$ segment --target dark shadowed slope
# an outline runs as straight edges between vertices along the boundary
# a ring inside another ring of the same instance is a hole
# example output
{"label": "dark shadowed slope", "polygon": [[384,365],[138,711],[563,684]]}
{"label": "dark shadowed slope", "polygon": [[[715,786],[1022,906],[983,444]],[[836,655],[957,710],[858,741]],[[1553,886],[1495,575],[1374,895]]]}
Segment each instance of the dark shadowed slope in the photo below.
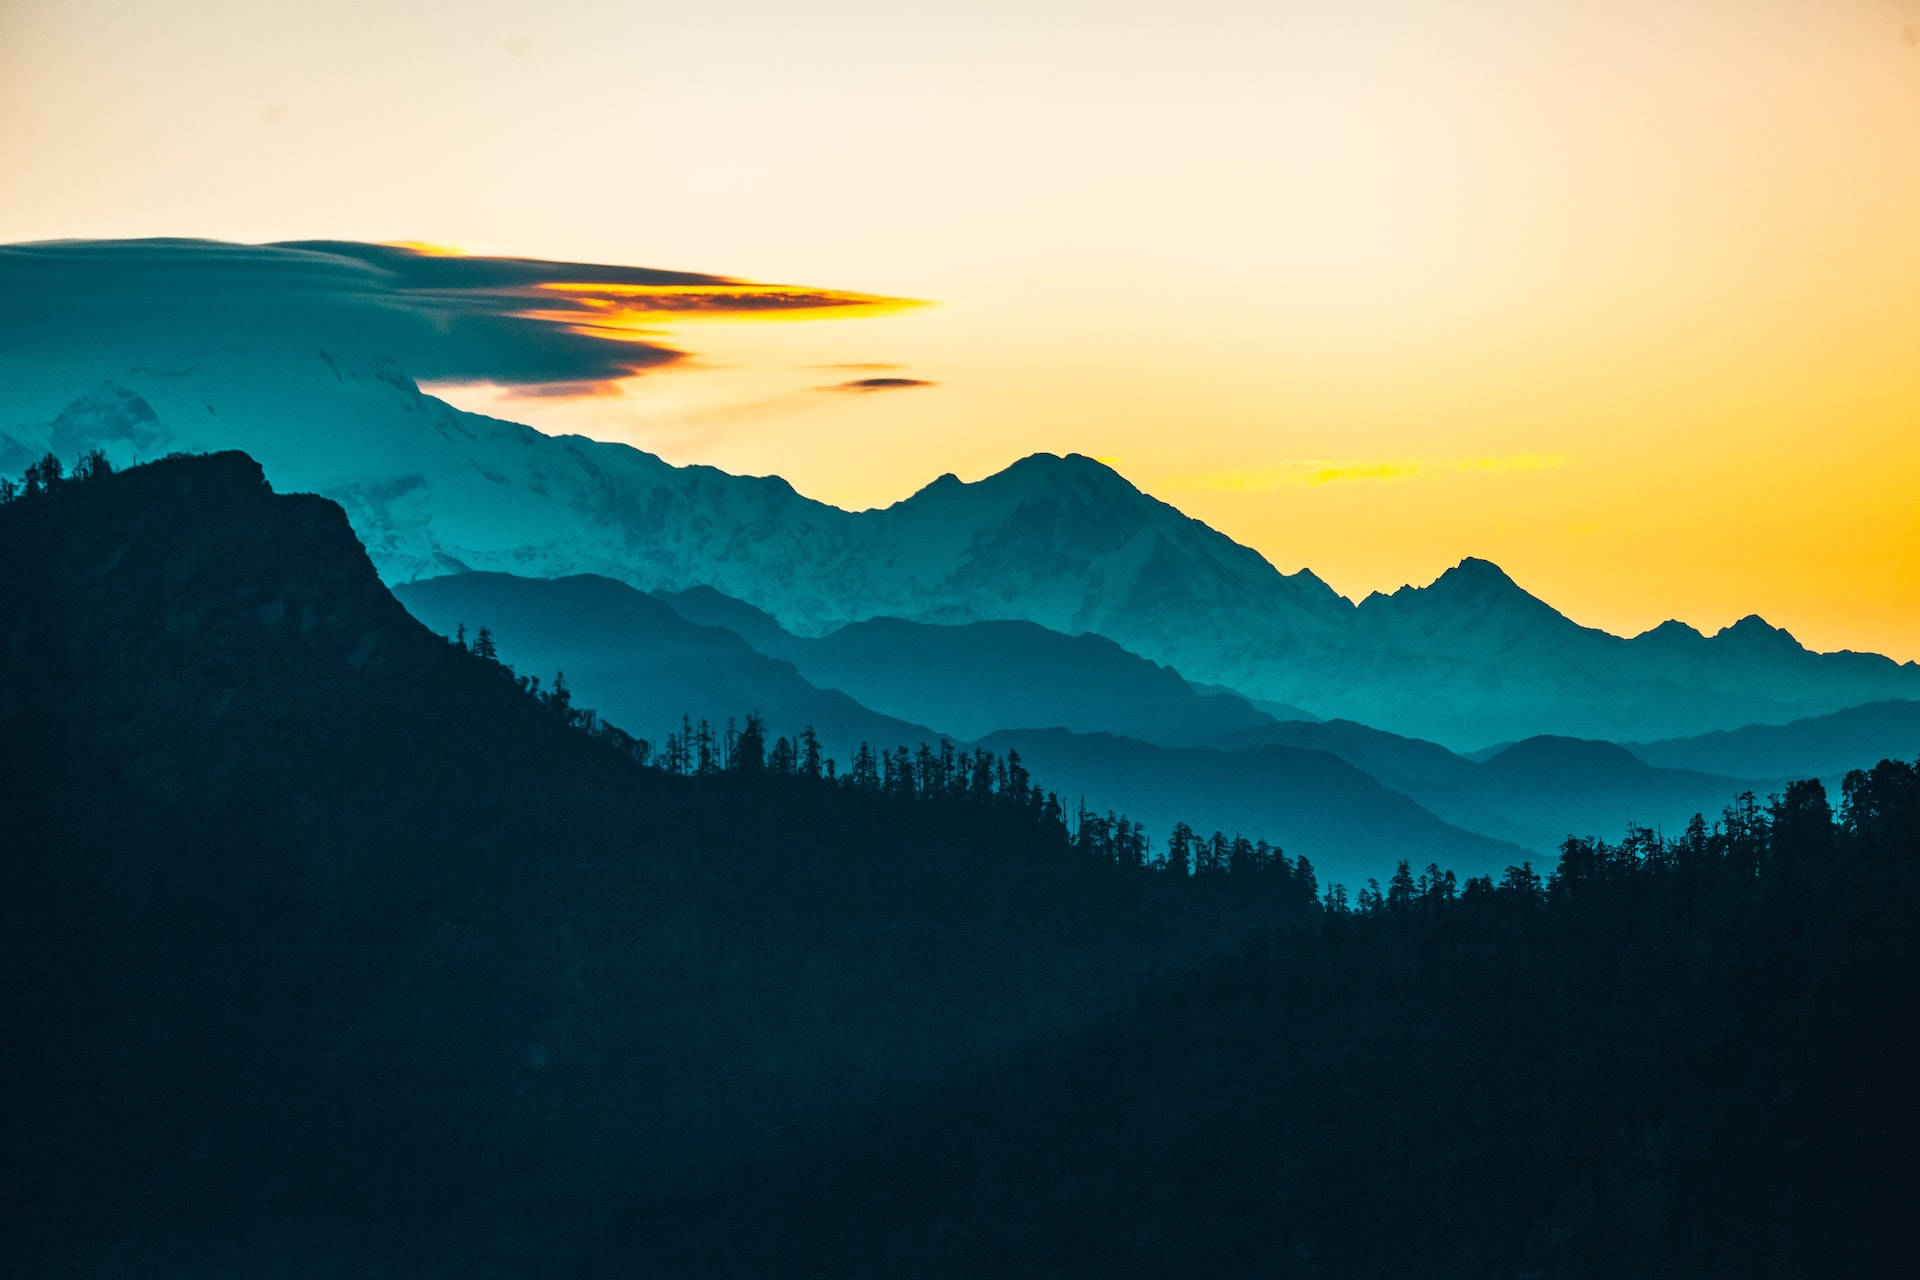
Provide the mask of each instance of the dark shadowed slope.
{"label": "dark shadowed slope", "polygon": [[916,1277],[1316,1277],[1331,1280],[1650,1277],[1729,1280],[1912,1275],[1920,1118],[1908,1048],[1920,1031],[1920,975],[1913,922],[1920,899],[1920,785],[1912,764],[1876,765],[1872,801],[1835,823],[1826,795],[1809,786],[1753,830],[1622,848],[1581,844],[1548,878],[1453,886],[1409,877],[1356,913],[1332,912],[1160,985],[1098,1025],[984,1071],[792,1134],[779,1161],[718,1174],[697,1194],[641,1200],[629,1219],[637,1272],[786,1275],[785,1260],[804,1256],[819,1275],[888,1275],[903,1257]]}
{"label": "dark shadowed slope", "polygon": [[489,628],[503,661],[547,679],[562,671],[583,701],[611,721],[657,745],[687,717],[710,720],[717,726],[757,709],[774,735],[796,736],[811,724],[828,753],[845,762],[861,742],[914,744],[939,738],[936,730],[871,711],[845,694],[815,687],[788,662],[764,655],[727,628],[690,623],[666,603],[610,579],[589,575],[552,579],[523,578],[505,574],[461,574],[400,585],[394,593],[413,615],[439,633],[452,637],[463,623],[470,638],[482,624]]}
{"label": "dark shadowed slope", "polygon": [[[1288,730],[1232,696],[1196,694],[1173,672],[1132,656],[1099,636],[1065,637],[1025,623],[946,626],[878,620],[818,639],[762,636],[792,655],[809,681],[849,688],[887,710],[929,717],[933,730],[875,715],[840,693],[816,690],[788,665],[753,651],[729,630],[664,618],[665,605],[610,580],[586,577],[549,581],[472,573],[402,586],[396,594],[425,621],[449,635],[461,621],[489,618],[504,657],[537,670],[563,669],[579,698],[621,724],[678,722],[682,709],[716,717],[732,706],[759,707],[780,733],[813,715],[824,739],[829,725],[878,749],[916,745],[945,732],[964,742],[991,733],[985,746],[1038,752],[1031,764],[1071,809],[1078,798],[1143,820],[1158,846],[1177,821],[1270,839],[1320,865],[1324,878],[1376,875],[1398,855],[1494,871],[1524,856],[1518,848],[1447,825],[1409,800],[1320,751],[1275,746],[1255,752],[1181,751],[1107,731],[1122,724],[1167,741],[1281,734]],[[754,626],[750,612],[714,592],[703,595],[703,614]],[[1089,733],[994,733],[1001,717],[1020,728],[1084,727]]]}
{"label": "dark shadowed slope", "polygon": [[1028,622],[987,622],[940,626],[883,618],[854,624],[800,645],[794,659],[811,682],[846,691],[864,703],[974,739],[1002,729],[1059,727],[1081,732],[1108,732],[1169,746],[1202,745],[1271,725],[1273,720],[1234,694],[1200,694],[1174,670],[1132,655],[1113,642],[1097,635],[1066,636]]}
{"label": "dark shadowed slope", "polygon": [[1174,960],[1215,947],[1279,903],[1082,859],[1023,802],[898,798],[769,774],[670,778],[579,732],[490,663],[431,634],[389,595],[333,502],[271,493],[251,459],[230,454],[168,461],[0,505],[0,720],[11,879],[1,903],[12,1044],[31,1047],[3,1104],[12,1162],[31,1182],[14,1200],[8,1257],[24,1274],[568,1274],[573,1256],[594,1250],[616,1188],[639,1187],[701,1153],[750,1147],[799,1107],[917,1076],[1082,1018]]}
{"label": "dark shadowed slope", "polygon": [[[1630,823],[1678,830],[1696,811],[1713,818],[1735,793],[1751,789],[1763,798],[1795,771],[1731,777],[1688,769],[1651,766],[1615,744],[1563,738],[1538,738],[1489,750],[1481,760],[1454,754],[1435,744],[1398,736],[1346,720],[1312,723],[1289,722],[1237,739],[1239,746],[1272,742],[1332,752],[1456,826],[1526,845],[1537,853],[1551,853],[1570,832],[1599,832],[1618,836]],[[1848,767],[1859,767],[1870,754],[1852,756]]]}
{"label": "dark shadowed slope", "polygon": [[1139,657],[1099,635],[1066,635],[1029,622],[1007,621],[943,625],[883,617],[855,623],[819,637],[796,637],[763,612],[705,586],[659,596],[690,620],[734,630],[763,653],[790,660],[814,685],[842,690],[867,706],[971,740],[1001,729],[1062,727],[1078,732],[1109,732],[1163,745],[1213,745],[1272,726],[1273,716],[1228,690],[1199,690],[1171,669]]}
{"label": "dark shadowed slope", "polygon": [[989,736],[983,744],[996,751],[1017,750],[1037,775],[1050,778],[1070,811],[1082,797],[1093,810],[1122,809],[1146,825],[1157,841],[1164,841],[1175,822],[1188,821],[1206,835],[1215,827],[1273,841],[1291,855],[1309,857],[1323,882],[1363,883],[1402,857],[1422,866],[1431,861],[1453,867],[1462,874],[1495,874],[1534,855],[1523,848],[1455,827],[1329,752],[1276,745],[1230,751],[1202,748],[1165,748],[1107,734],[1078,734],[1052,730],[1003,732]]}
{"label": "dark shadowed slope", "polygon": [[[623,725],[643,725],[655,740],[685,712],[722,720],[740,707],[759,707],[781,733],[811,721],[844,758],[861,739],[876,747],[912,745],[941,733],[969,742],[1000,730],[1065,728],[1079,735],[1111,734],[1137,743],[1079,757],[1061,783],[1097,806],[1131,811],[1161,840],[1175,820],[1271,838],[1312,856],[1354,857],[1348,835],[1363,832],[1413,848],[1470,832],[1548,855],[1570,831],[1621,832],[1631,821],[1679,828],[1694,811],[1713,813],[1743,786],[1765,793],[1769,784],[1649,769],[1593,743],[1587,753],[1530,751],[1530,768],[1482,766],[1429,743],[1346,721],[1275,721],[1232,695],[1200,695],[1171,671],[1133,656],[1098,636],[1066,637],[1023,622],[940,625],[880,619],[816,638],[792,636],[763,614],[708,588],[672,598],[715,626],[698,626],[668,617],[660,602],[604,578],[536,580],[474,573],[401,586],[396,594],[443,634],[488,618],[505,657],[533,671],[564,670],[581,699]],[[1152,747],[1214,745],[1235,753],[1261,746],[1330,753],[1458,830],[1440,838],[1432,831],[1395,828],[1385,814],[1339,814],[1342,807],[1378,808],[1375,792],[1345,779],[1318,793],[1321,761],[1291,781],[1279,778],[1298,757],[1277,753],[1228,768],[1234,787],[1182,756],[1160,756]],[[766,650],[790,657],[793,667],[746,647],[724,623],[755,631]]]}
{"label": "dark shadowed slope", "polygon": [[1920,701],[1896,700],[1871,703],[1782,725],[1754,725],[1687,738],[1624,744],[1635,755],[1652,765],[1753,777],[1813,776],[1832,777],[1882,758],[1902,759],[1920,755]]}
{"label": "dark shadowed slope", "polygon": [[1655,768],[1615,743],[1537,736],[1506,748],[1479,765],[1479,794],[1533,828],[1551,831],[1556,841],[1570,834],[1599,832],[1617,836],[1629,823],[1676,832],[1697,812],[1712,817],[1738,792],[1752,789],[1763,796],[1779,782],[1739,780],[1688,770]]}

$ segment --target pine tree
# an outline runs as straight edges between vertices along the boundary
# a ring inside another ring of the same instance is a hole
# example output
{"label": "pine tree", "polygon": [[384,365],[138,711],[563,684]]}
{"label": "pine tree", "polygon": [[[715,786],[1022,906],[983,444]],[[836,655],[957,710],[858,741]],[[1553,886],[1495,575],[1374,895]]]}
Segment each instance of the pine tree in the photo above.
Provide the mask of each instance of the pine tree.
{"label": "pine tree", "polygon": [[756,710],[748,715],[744,726],[734,742],[731,760],[733,772],[751,776],[765,772],[765,722]]}
{"label": "pine tree", "polygon": [[809,723],[803,730],[801,736],[801,767],[806,776],[814,778],[820,777],[822,773],[822,760],[820,743],[813,726]]}

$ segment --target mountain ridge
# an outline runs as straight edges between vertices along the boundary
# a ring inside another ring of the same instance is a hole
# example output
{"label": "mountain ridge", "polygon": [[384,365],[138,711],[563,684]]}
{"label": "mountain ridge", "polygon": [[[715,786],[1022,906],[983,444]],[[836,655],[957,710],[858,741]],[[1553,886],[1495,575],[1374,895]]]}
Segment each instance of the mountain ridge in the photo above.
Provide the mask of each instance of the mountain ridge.
{"label": "mountain ridge", "polygon": [[880,615],[943,623],[1023,619],[1065,634],[1095,632],[1198,683],[1457,746],[1548,734],[1648,741],[1752,722],[1781,722],[1882,698],[1920,695],[1920,665],[1848,652],[1816,656],[1777,630],[1746,622],[1691,643],[1664,627],[1630,640],[1571,622],[1488,562],[1468,556],[1433,583],[1351,603],[1307,570],[1292,573],[1148,494],[1086,455],[1033,454],[978,482],[941,479],[886,507],[851,513],[802,496],[780,477],[741,477],[699,465],[676,467],[640,450],[463,413],[422,392],[390,361],[332,350],[222,349],[119,365],[88,381],[68,366],[21,369],[0,406],[0,467],[18,469],[55,441],[104,449],[117,463],[159,449],[248,448],[282,488],[315,490],[342,502],[387,581],[401,583],[461,568],[550,576],[595,572],[652,591],[711,585],[768,612],[790,630],[810,636]]}

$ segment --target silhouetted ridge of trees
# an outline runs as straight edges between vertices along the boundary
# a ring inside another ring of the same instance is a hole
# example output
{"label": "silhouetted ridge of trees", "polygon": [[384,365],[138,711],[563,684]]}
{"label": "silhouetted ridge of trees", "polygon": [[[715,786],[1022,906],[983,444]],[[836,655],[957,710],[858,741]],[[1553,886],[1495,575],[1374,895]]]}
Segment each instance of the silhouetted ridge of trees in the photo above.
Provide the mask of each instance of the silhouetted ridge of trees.
{"label": "silhouetted ridge of trees", "polygon": [[1910,1222],[1919,1191],[1920,1105],[1911,1081],[1920,1012],[1920,764],[1891,760],[1846,776],[1837,812],[1819,781],[1794,782],[1763,806],[1749,793],[1672,839],[1638,828],[1618,842],[1570,838],[1545,878],[1523,864],[1497,881],[1398,866],[1387,887],[1259,934],[1229,954],[1156,981],[1127,1006],[1080,1032],[1025,1048],[997,1064],[793,1131],[776,1157],[712,1168],[703,1184],[636,1204],[619,1241],[639,1268],[698,1275],[966,1276],[1767,1277],[1911,1274],[1919,1258]]}
{"label": "silhouetted ridge of trees", "polygon": [[1157,853],[1146,829],[1123,813],[1090,811],[1082,801],[1069,816],[1058,794],[1035,781],[1014,749],[1003,756],[976,745],[970,752],[944,737],[937,742],[875,750],[862,741],[845,771],[823,750],[813,727],[769,741],[765,721],[756,710],[717,729],[709,720],[684,717],[680,726],[664,734],[659,747],[601,719],[594,710],[576,705],[562,670],[544,687],[539,676],[520,675],[501,657],[489,627],[480,626],[469,643],[463,622],[450,643],[480,659],[568,726],[579,729],[643,767],[675,777],[737,776],[800,779],[896,801],[989,808],[1024,816],[1039,840],[1127,870],[1202,875],[1229,873],[1288,885],[1296,897],[1311,904],[1320,892],[1314,871],[1307,859],[1290,860],[1276,844],[1216,831],[1206,838],[1185,822],[1178,823]]}
{"label": "silhouetted ridge of trees", "polygon": [[526,1275],[594,1257],[612,1205],[632,1188],[676,1177],[696,1155],[756,1150],[796,1116],[1074,1025],[1122,999],[1142,981],[1301,907],[1195,879],[1130,874],[1080,851],[1012,760],[984,762],[992,784],[979,800],[921,790],[918,752],[881,752],[858,787],[809,738],[756,753],[757,719],[707,737],[708,770],[676,777],[635,763],[636,747],[575,704],[567,678],[523,681],[500,664],[489,634],[452,644],[414,621],[383,587],[337,505],[309,495],[274,495],[253,460],[233,453],[174,458],[75,484],[68,478],[0,507],[1,820],[11,876],[0,910],[12,1012],[3,1022],[25,1076],[2,1103],[16,1167],[34,1171],[8,1255],[27,1274],[162,1272]]}
{"label": "silhouetted ridge of trees", "polygon": [[43,464],[0,511],[0,811],[9,880],[0,911],[16,1081],[0,1099],[16,1181],[5,1256],[23,1274],[918,1276],[1782,1277],[1911,1274],[1920,1125],[1911,1068],[1920,1022],[1920,765],[1892,759],[1848,775],[1837,794],[1804,780],[1668,832],[1567,840],[1553,866],[1467,879],[1407,860],[1351,894],[1268,844],[1175,826],[1158,850],[1123,816],[1065,810],[1015,759],[942,746],[863,748],[840,770],[810,733],[770,741],[756,714],[729,728],[683,722],[654,749],[577,706],[567,680],[514,675],[486,629],[450,642],[422,628],[386,592],[334,503],[271,492],[251,459],[223,453],[73,479]]}

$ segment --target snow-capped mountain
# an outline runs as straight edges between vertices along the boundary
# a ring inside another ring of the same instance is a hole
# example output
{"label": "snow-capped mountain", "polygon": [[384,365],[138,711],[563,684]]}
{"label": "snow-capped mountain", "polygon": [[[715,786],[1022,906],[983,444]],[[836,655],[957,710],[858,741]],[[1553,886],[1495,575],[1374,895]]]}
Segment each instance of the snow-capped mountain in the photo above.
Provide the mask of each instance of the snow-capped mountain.
{"label": "snow-capped mountain", "polygon": [[131,362],[123,355],[34,363],[0,357],[0,472],[16,473],[47,448],[66,459],[97,446],[119,465],[176,450],[244,449],[259,460],[277,489],[315,491],[341,503],[386,581],[397,584],[469,568],[551,577],[593,572],[653,591],[709,585],[760,608],[803,635],[882,615],[929,622],[1023,619],[1065,633],[1095,632],[1198,681],[1463,747],[1543,733],[1644,739],[1823,713],[1874,698],[1920,696],[1920,667],[1863,654],[1816,655],[1754,618],[1710,638],[1674,623],[1630,640],[1573,624],[1484,560],[1466,560],[1432,584],[1348,603],[1310,573],[1283,574],[1260,555],[1148,495],[1094,459],[1037,454],[974,484],[945,475],[892,507],[853,513],[805,498],[779,477],[741,477],[703,466],[678,467],[626,445],[544,435],[526,426],[462,412],[424,393],[392,362],[336,350],[224,347]]}

